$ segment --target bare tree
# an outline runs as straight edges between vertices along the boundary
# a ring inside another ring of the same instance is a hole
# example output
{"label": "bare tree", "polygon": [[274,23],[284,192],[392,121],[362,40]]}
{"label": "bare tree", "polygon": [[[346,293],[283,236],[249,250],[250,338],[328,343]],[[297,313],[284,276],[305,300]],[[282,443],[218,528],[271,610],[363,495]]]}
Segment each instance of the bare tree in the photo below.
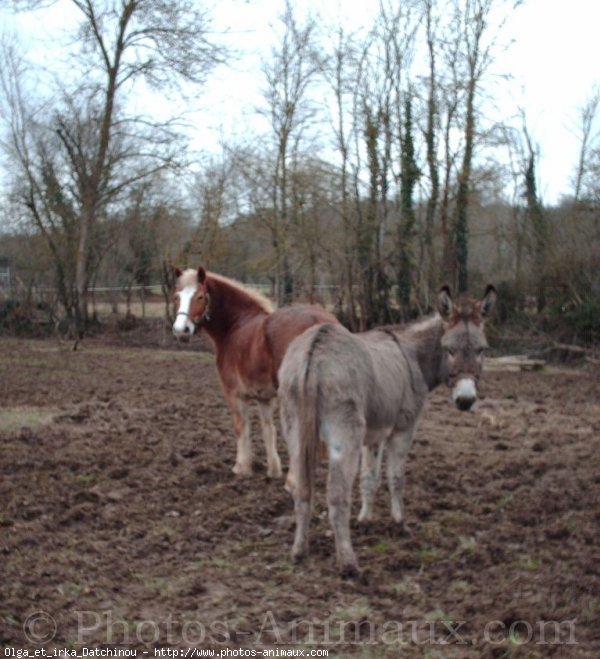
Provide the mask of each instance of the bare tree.
{"label": "bare tree", "polygon": [[[210,24],[207,14],[194,2],[172,3],[165,0],[124,0],[120,3],[98,0],[70,0],[81,16],[78,37],[81,48],[80,58],[87,66],[82,83],[61,93],[62,103],[55,103],[45,127],[47,134],[54,133],[58,141],[55,147],[60,153],[60,164],[51,161],[52,184],[70,202],[75,243],[74,328],[77,334],[83,333],[87,319],[88,288],[90,283],[90,258],[97,224],[107,211],[107,204],[131,183],[173,162],[173,153],[169,148],[174,136],[168,125],[157,125],[145,118],[127,115],[124,109],[127,92],[142,78],[155,87],[172,86],[182,81],[202,83],[209,70],[221,59],[222,51],[208,39]],[[28,206],[40,227],[41,196],[50,192],[45,189],[47,178],[35,178],[32,166],[32,151],[29,147],[19,162],[30,183]],[[43,0],[13,0],[17,9],[33,9],[49,4]],[[12,138],[12,143],[28,141],[29,135],[25,133]],[[27,122],[23,120],[19,128],[28,130]],[[45,150],[50,154],[47,136]]]}
{"label": "bare tree", "polygon": [[424,131],[426,150],[427,171],[429,176],[430,188],[427,202],[424,232],[424,241],[426,256],[426,281],[425,304],[429,307],[429,300],[439,286],[437,280],[438,274],[436,270],[437,263],[434,239],[436,216],[439,203],[440,187],[438,144],[439,107],[438,94],[436,45],[438,24],[438,20],[433,11],[435,0],[424,0],[425,22],[425,34],[429,64],[429,73],[427,82],[426,105],[426,125]]}
{"label": "bare tree", "polygon": [[291,2],[287,0],[281,20],[283,33],[279,42],[272,50],[270,59],[263,64],[266,86],[265,94],[266,108],[264,113],[268,115],[274,140],[275,156],[272,189],[273,220],[271,224],[273,245],[275,256],[275,272],[276,292],[279,303],[290,302],[293,291],[293,284],[288,253],[288,240],[295,209],[290,207],[293,162],[298,160],[298,155],[304,132],[315,114],[309,96],[309,87],[319,69],[314,56],[313,40],[316,27],[310,16],[302,25],[294,14]]}
{"label": "bare tree", "polygon": [[574,199],[575,203],[579,202],[587,173],[596,135],[594,135],[594,128],[600,108],[600,84],[597,84],[592,91],[584,103],[579,109],[580,150],[576,170],[574,188]]}
{"label": "bare tree", "polygon": [[359,57],[354,41],[354,35],[345,33],[340,26],[336,31],[330,44],[320,59],[320,67],[321,73],[333,96],[333,111],[330,119],[334,148],[339,157],[339,167],[340,175],[338,180],[339,198],[338,210],[341,222],[340,232],[342,241],[332,259],[341,266],[336,268],[340,290],[339,301],[339,312],[343,314],[348,325],[355,331],[360,327],[356,311],[357,305],[355,287],[357,276],[356,256],[354,248],[354,238],[357,219],[356,206],[352,201],[351,186],[351,148],[354,138],[355,122],[353,122],[351,109],[356,86],[356,68]]}
{"label": "bare tree", "polygon": [[[426,3],[430,64],[429,85],[437,79],[438,91],[429,89],[430,102],[437,98],[440,115],[444,169],[439,210],[444,249],[444,268],[446,277],[455,281],[460,291],[465,291],[468,285],[469,222],[468,213],[473,167],[480,128],[478,124],[479,100],[483,84],[493,62],[504,23],[498,12],[500,5],[492,0],[433,0]],[[443,10],[450,16],[446,29],[438,31],[436,18]],[[444,66],[441,70],[435,66],[435,39]],[[520,4],[520,0],[506,0],[502,5],[514,8]],[[431,150],[432,136],[430,131],[427,138]],[[433,161],[429,161],[430,172]]]}

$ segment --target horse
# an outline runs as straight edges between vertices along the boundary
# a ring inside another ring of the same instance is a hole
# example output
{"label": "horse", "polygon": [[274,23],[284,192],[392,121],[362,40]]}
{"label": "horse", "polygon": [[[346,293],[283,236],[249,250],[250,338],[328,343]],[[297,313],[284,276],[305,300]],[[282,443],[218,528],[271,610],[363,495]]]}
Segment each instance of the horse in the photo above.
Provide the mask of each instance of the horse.
{"label": "horse", "polygon": [[279,371],[279,396],[282,427],[289,451],[290,465],[285,487],[293,495],[296,525],[292,556],[294,562],[300,561],[308,553],[308,534],[320,441],[326,445],[329,458],[327,489],[329,519],[334,532],[337,560],[343,576],[357,576],[359,569],[349,530],[352,489],[360,464],[361,506],[358,522],[368,522],[372,516],[372,501],[378,484],[384,446],[387,454],[387,472],[392,518],[399,531],[405,530],[402,497],[406,461],[418,419],[429,391],[444,382],[451,388],[453,401],[459,410],[468,411],[475,402],[486,342],[485,323],[495,308],[497,296],[493,286],[488,286],[481,301],[464,298],[455,303],[447,286],[440,290],[436,315],[407,326],[388,326],[353,335],[340,325],[325,324],[309,329],[290,344]]}
{"label": "horse", "polygon": [[216,363],[224,395],[231,412],[237,441],[237,454],[233,472],[240,475],[251,475],[253,459],[250,432],[250,403],[257,403],[267,458],[267,476],[274,478],[282,476],[281,464],[276,445],[277,434],[273,420],[278,384],[277,373],[287,347],[292,340],[308,328],[318,323],[338,323],[336,317],[325,309],[304,305],[295,305],[274,310],[268,298],[233,280],[207,271],[202,267],[184,270],[173,268],[176,277],[175,296],[175,319],[172,329],[177,338],[190,338],[198,329],[203,329],[212,341],[216,355]]}

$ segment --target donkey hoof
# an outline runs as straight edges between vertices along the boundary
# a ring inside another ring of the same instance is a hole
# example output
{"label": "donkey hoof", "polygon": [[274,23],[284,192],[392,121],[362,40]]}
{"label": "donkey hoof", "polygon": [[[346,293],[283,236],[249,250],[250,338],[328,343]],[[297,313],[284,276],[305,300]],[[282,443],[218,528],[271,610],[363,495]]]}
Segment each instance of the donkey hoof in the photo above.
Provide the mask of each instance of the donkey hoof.
{"label": "donkey hoof", "polygon": [[307,549],[304,547],[298,548],[294,547],[291,552],[291,559],[294,564],[298,564],[304,561],[308,553]]}
{"label": "donkey hoof", "polygon": [[361,572],[357,564],[358,563],[348,563],[341,566],[340,571],[340,576],[344,579],[357,579],[361,576]]}
{"label": "donkey hoof", "polygon": [[289,471],[284,485],[284,489],[290,494],[294,496],[296,489],[296,484],[295,479],[291,471]]}
{"label": "donkey hoof", "polygon": [[252,475],[252,465],[243,465],[237,462],[232,469],[233,473],[237,475],[244,476],[248,476]]}
{"label": "donkey hoof", "polygon": [[413,536],[412,532],[410,528],[403,520],[399,522],[394,522],[391,528],[391,535],[394,537],[411,539]]}

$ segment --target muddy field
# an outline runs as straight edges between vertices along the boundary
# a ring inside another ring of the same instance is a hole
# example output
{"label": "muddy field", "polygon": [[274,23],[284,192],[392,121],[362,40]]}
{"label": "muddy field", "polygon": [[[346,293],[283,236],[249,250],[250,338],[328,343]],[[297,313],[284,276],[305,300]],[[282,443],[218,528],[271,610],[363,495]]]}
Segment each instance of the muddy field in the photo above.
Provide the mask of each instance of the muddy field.
{"label": "muddy field", "polygon": [[326,466],[320,466],[320,491],[312,526],[311,557],[299,568],[290,563],[292,501],[281,484],[266,479],[263,448],[256,440],[256,475],[246,479],[233,476],[234,438],[211,355],[198,340],[189,350],[146,347],[98,338],[87,340],[76,353],[55,342],[0,339],[0,647],[37,649],[122,648],[154,656],[154,648],[194,648],[239,651],[288,650],[329,651],[329,656],[390,657],[600,657],[600,386],[592,371],[548,369],[540,373],[488,372],[482,384],[483,399],[471,413],[455,412],[444,389],[432,393],[410,456],[405,502],[411,537],[395,537],[391,531],[386,487],[379,490],[376,521],[365,529],[353,524],[354,543],[364,573],[358,581],[339,579],[322,491]]}

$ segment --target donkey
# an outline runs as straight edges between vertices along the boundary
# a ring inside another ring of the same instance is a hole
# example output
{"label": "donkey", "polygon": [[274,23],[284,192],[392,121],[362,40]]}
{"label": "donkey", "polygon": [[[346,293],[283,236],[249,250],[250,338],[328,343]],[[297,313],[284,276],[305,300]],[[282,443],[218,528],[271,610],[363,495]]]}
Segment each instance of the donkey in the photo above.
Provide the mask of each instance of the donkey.
{"label": "donkey", "polygon": [[179,338],[189,338],[199,329],[204,329],[214,344],[218,370],[224,395],[233,417],[234,428],[237,438],[237,454],[233,473],[248,475],[252,473],[252,448],[250,438],[250,403],[255,402],[258,407],[267,459],[269,477],[281,477],[281,464],[276,445],[277,435],[273,419],[278,385],[277,374],[286,349],[291,341],[306,329],[318,323],[338,323],[336,317],[322,308],[305,305],[295,305],[274,310],[267,298],[231,279],[211,273],[201,267],[184,271],[175,268],[174,273],[177,279],[175,296],[176,310],[173,332]]}
{"label": "donkey", "polygon": [[352,487],[361,462],[361,489],[362,503],[358,519],[362,522],[370,521],[372,501],[378,484],[383,447],[387,450],[387,472],[392,519],[403,529],[404,516],[402,500],[406,460],[427,393],[443,382],[452,388],[452,399],[459,410],[468,411],[475,402],[486,342],[484,326],[495,306],[497,295],[493,286],[488,286],[480,301],[463,298],[454,304],[448,286],[440,289],[437,315],[411,325],[384,327],[353,335],[340,325],[327,324],[309,329],[290,344],[279,371],[279,391],[282,428],[289,449],[290,463],[286,486],[294,499],[296,527],[291,559],[299,562],[308,552],[308,533],[320,439],[328,448],[329,462],[327,490],[329,516],[335,538],[337,559],[343,576],[355,576],[359,570],[349,531]]}

